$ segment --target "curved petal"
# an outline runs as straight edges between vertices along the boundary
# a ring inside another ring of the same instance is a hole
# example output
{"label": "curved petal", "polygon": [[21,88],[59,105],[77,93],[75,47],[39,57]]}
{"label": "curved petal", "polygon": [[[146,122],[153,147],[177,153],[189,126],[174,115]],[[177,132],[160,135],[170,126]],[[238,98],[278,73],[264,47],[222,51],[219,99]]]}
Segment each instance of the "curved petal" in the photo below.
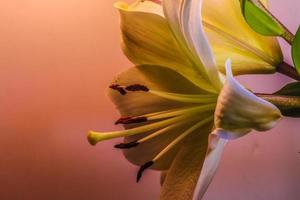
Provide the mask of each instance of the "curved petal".
{"label": "curved petal", "polygon": [[215,60],[210,47],[209,43],[203,30],[201,16],[202,0],[164,0],[163,3],[164,13],[170,27],[175,37],[180,45],[184,50],[188,57],[190,57],[202,74],[205,74],[208,79],[215,87],[218,91],[221,87],[221,83]]}
{"label": "curved petal", "polygon": [[262,36],[252,30],[245,21],[240,10],[240,5],[239,1],[231,0],[204,0],[203,7],[203,23],[208,37],[213,49],[214,54],[217,59],[218,66],[220,69],[224,69],[224,63],[229,56],[233,62],[233,71],[235,74],[256,73],[270,73],[275,72],[275,66],[283,60],[281,51],[278,43],[275,38]]}
{"label": "curved petal", "polygon": [[[260,131],[263,131],[271,129],[281,117],[281,114],[278,108],[272,104],[258,97],[246,89],[234,79],[232,75],[231,68],[230,59],[226,63],[226,68],[227,80],[218,98],[215,114],[215,125],[217,129],[220,128],[219,130],[220,136],[227,139],[231,139],[239,137],[249,132],[253,129]],[[230,134],[225,134],[228,132]]]}
{"label": "curved petal", "polygon": [[160,185],[162,186],[164,182],[168,172],[166,169],[164,172],[163,170],[160,174]]}
{"label": "curved petal", "polygon": [[171,166],[163,183],[160,195],[160,200],[188,200],[192,199],[195,187],[205,158],[207,147],[208,142],[207,138],[212,126],[210,125],[205,128],[201,129],[201,133],[192,135],[194,137],[189,137],[183,144]]}
{"label": "curved petal", "polygon": [[204,74],[200,72],[186,55],[182,51],[182,49],[174,38],[166,20],[162,15],[162,7],[158,4],[148,1],[138,1],[130,7],[124,3],[118,3],[114,5],[119,9],[121,17],[122,43],[123,50],[127,57],[136,65],[146,64],[153,65],[158,65],[175,70],[176,71],[184,76],[199,87],[213,93],[215,90],[207,80]]}
{"label": "curved petal", "polygon": [[204,195],[216,172],[224,148],[226,143],[226,140],[219,138],[220,137],[213,133],[209,135],[209,143],[207,152],[199,178],[196,187],[194,191],[193,200],[201,200]]}

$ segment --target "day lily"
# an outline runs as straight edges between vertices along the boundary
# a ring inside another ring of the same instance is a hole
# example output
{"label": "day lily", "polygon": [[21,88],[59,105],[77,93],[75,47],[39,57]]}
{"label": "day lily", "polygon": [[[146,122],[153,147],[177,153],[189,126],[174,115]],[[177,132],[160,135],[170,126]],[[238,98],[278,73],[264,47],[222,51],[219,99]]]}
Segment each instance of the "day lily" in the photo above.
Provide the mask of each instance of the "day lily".
{"label": "day lily", "polygon": [[[217,63],[204,28],[205,24],[201,18],[202,0],[164,0],[162,6],[151,1],[138,1],[130,6],[124,3],[115,4],[121,10],[124,48],[126,54],[136,66],[120,74],[111,85],[109,94],[122,116],[115,124],[124,124],[125,130],[109,132],[100,132],[90,131],[88,138],[89,142],[94,145],[100,141],[121,137],[125,137],[124,142],[114,147],[124,149],[124,156],[133,164],[141,166],[136,177],[138,182],[146,168],[152,168],[163,172],[160,199],[185,200],[202,198],[217,168],[226,141],[240,137],[248,133],[252,130],[263,131],[271,129],[281,117],[280,111],[272,104],[256,96],[234,79],[231,68],[231,60],[227,60],[225,65],[226,77],[222,74],[222,70]],[[228,57],[236,58],[234,53],[229,53]],[[242,72],[238,66],[236,72]]]}

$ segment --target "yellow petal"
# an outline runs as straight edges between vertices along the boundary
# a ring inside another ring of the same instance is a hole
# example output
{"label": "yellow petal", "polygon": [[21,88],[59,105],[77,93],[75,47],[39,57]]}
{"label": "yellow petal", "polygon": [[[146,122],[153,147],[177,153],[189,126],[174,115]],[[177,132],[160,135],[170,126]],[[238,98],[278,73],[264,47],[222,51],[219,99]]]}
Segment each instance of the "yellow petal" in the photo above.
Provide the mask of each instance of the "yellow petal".
{"label": "yellow petal", "polygon": [[148,1],[140,1],[131,6],[121,3],[115,5],[120,10],[121,17],[122,43],[124,52],[129,59],[136,65],[145,64],[158,65],[175,70],[187,78],[199,87],[210,92],[215,92],[215,90],[211,83],[207,82],[207,77],[197,69],[197,66],[190,60],[179,46],[172,33],[165,18],[158,14],[157,10],[161,9],[161,6],[155,3]]}
{"label": "yellow petal", "polygon": [[225,71],[223,63],[225,62],[227,58],[231,58],[233,63],[233,70],[234,74],[257,73],[270,73],[275,72],[275,66],[281,62],[282,62],[282,54],[278,43],[275,38],[262,36],[253,31],[244,20],[240,10],[240,3],[236,0],[204,0],[203,11],[203,23],[214,52],[219,68]]}
{"label": "yellow petal", "polygon": [[175,158],[169,170],[165,179],[162,187],[160,196],[160,200],[189,200],[193,198],[194,190],[205,158],[208,141],[207,140],[208,134],[211,129],[211,125],[204,128],[202,128],[201,131],[186,139],[178,153]]}

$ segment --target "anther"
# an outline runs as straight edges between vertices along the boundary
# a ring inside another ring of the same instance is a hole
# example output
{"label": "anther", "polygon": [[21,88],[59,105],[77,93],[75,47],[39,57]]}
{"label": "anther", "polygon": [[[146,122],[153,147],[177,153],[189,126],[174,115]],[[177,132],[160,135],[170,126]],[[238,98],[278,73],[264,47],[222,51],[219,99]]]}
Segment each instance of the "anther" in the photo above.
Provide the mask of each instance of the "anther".
{"label": "anther", "polygon": [[147,118],[145,117],[122,117],[115,122],[116,126],[118,124],[126,124],[139,123],[146,122],[147,120]]}
{"label": "anther", "polygon": [[154,163],[153,161],[148,161],[150,162],[147,162],[143,165],[141,166],[137,174],[137,176],[136,181],[139,182],[141,178],[143,173],[147,168],[151,167]]}
{"label": "anther", "polygon": [[141,91],[148,92],[149,90],[150,89],[146,87],[146,86],[138,84],[132,84],[134,85],[127,86],[125,89],[128,91]]}
{"label": "anther", "polygon": [[136,141],[131,141],[133,142],[125,143],[121,143],[114,146],[116,148],[123,149],[127,149],[138,146],[140,144]]}
{"label": "anther", "polygon": [[108,87],[110,88],[117,91],[122,95],[125,95],[127,93],[125,89],[118,84],[113,84]]}

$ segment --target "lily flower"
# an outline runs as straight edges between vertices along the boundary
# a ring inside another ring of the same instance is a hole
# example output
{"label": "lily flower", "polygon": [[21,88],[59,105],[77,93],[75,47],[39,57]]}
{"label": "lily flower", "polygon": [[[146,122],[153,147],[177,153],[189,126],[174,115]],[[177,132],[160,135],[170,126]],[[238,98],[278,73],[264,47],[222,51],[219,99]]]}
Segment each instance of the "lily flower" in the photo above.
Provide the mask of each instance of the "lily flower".
{"label": "lily flower", "polygon": [[[232,73],[230,60],[226,60],[226,77],[220,72],[202,24],[201,14],[202,0],[163,0],[163,15],[160,5],[151,1],[139,1],[129,6],[123,3],[115,4],[121,10],[122,21],[123,39],[132,43],[131,50],[125,49],[129,57],[134,57],[135,66],[117,76],[110,87],[109,94],[116,105],[122,116],[115,124],[123,124],[126,130],[107,132],[100,132],[90,131],[88,135],[89,142],[94,145],[101,141],[117,138],[124,137],[124,142],[114,146],[123,149],[124,155],[131,163],[140,166],[137,176],[137,182],[141,177],[143,172],[148,168],[162,171],[162,186],[160,200],[181,200],[200,199],[204,194],[215,173],[225,145],[227,141],[243,136],[252,130],[263,131],[271,129],[281,117],[280,111],[272,104],[256,96],[235,80]],[[156,24],[148,23],[149,19],[156,21]],[[157,39],[150,42],[149,38]],[[153,63],[142,62],[147,60]],[[155,37],[151,34],[155,31]]]}

